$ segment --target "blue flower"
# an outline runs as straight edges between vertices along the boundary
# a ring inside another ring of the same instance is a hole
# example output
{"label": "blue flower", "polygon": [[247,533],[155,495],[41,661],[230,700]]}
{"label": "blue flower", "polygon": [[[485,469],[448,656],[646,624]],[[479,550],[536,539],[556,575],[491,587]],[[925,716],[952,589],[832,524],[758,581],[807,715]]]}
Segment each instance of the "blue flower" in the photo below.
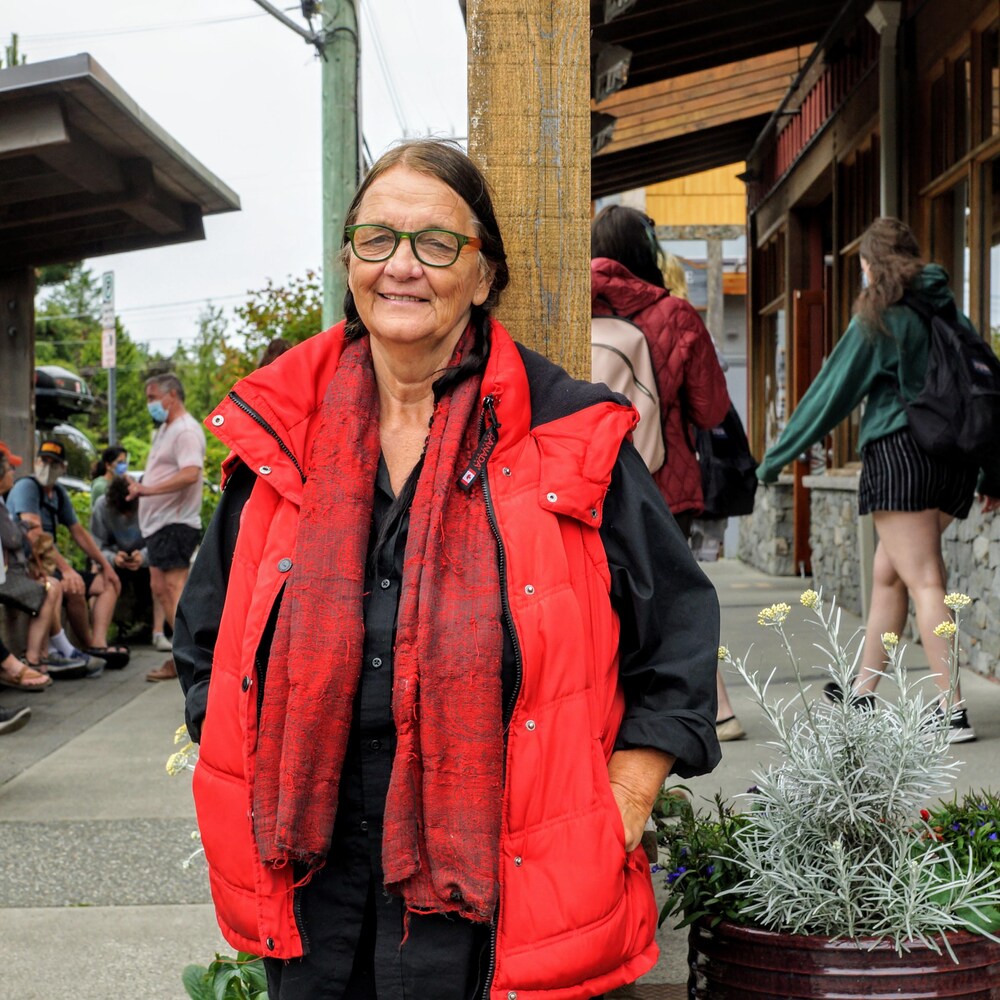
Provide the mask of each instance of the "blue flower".
{"label": "blue flower", "polygon": [[650,869],[651,874],[657,873],[664,869],[659,864],[653,863],[655,864],[651,864]]}
{"label": "blue flower", "polygon": [[675,871],[668,873],[667,878],[667,883],[672,884],[686,872],[687,868],[683,865],[678,867]]}
{"label": "blue flower", "polygon": [[951,826],[952,829],[957,832],[961,830],[961,826],[958,822],[954,822]]}
{"label": "blue flower", "polygon": [[999,838],[997,832],[992,832],[991,834],[990,832],[988,839],[995,841]]}
{"label": "blue flower", "polygon": [[681,847],[678,855],[682,858],[686,858],[688,854],[688,849],[685,847]]}
{"label": "blue flower", "polygon": [[710,876],[714,874],[715,868],[714,864],[709,864],[705,869],[706,876]]}

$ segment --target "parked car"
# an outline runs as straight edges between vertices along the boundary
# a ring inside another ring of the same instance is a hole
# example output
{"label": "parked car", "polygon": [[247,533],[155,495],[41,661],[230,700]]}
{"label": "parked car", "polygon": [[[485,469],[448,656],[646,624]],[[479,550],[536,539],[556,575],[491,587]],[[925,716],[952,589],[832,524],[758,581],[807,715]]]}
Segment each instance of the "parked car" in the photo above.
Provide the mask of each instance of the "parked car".
{"label": "parked car", "polygon": [[35,368],[35,400],[36,420],[39,426],[52,426],[76,414],[89,412],[95,404],[95,399],[84,380],[78,375],[61,366],[48,365]]}
{"label": "parked car", "polygon": [[36,422],[35,445],[36,454],[42,440],[51,439],[60,441],[66,449],[68,472],[58,481],[68,489],[75,491],[89,491],[91,470],[97,459],[97,449],[84,432],[65,421],[71,416],[89,411],[95,404],[95,399],[85,381],[78,375],[61,366],[47,365],[35,368],[35,400]]}

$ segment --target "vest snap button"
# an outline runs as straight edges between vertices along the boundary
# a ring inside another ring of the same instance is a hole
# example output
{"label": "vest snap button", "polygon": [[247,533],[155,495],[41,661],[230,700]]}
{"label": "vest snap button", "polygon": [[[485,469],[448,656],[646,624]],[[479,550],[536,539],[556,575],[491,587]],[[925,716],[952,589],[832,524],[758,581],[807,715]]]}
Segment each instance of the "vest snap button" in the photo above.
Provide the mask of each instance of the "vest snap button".
{"label": "vest snap button", "polygon": [[283,573],[287,572],[291,569],[293,564],[290,558],[285,557],[280,560],[277,565],[278,570]]}
{"label": "vest snap button", "polygon": [[511,469],[508,467],[503,467],[502,470],[502,474],[505,476],[510,476],[511,474]]}
{"label": "vest snap button", "polygon": [[224,423],[225,419],[223,415],[219,414],[213,416],[212,421],[213,426],[219,427]]}
{"label": "vest snap button", "polygon": [[598,515],[598,511],[596,509],[592,509],[591,512],[591,518],[596,519]]}
{"label": "vest snap button", "polygon": [[536,724],[534,720],[528,720],[525,724],[526,728],[530,731],[534,731],[536,727]]}
{"label": "vest snap button", "polygon": [[241,686],[243,691],[246,692],[250,687],[252,682],[249,676],[244,676],[242,680]]}
{"label": "vest snap button", "polygon": [[520,867],[522,864],[522,857],[520,856],[515,856],[514,861],[515,866]]}
{"label": "vest snap button", "polygon": [[269,950],[273,950],[275,946],[273,938],[268,937],[265,942],[266,945]]}
{"label": "vest snap button", "polygon": [[514,991],[509,991],[507,995],[507,1000],[517,1000],[518,994]]}
{"label": "vest snap button", "polygon": [[524,591],[529,596],[534,594],[535,590],[534,586],[529,584],[525,586]]}
{"label": "vest snap button", "polygon": [[272,472],[271,467],[266,465],[261,465],[258,470],[260,474],[266,476]]}
{"label": "vest snap button", "polygon": [[549,492],[546,496],[547,501],[551,503],[555,503],[558,499],[557,494],[553,492]]}

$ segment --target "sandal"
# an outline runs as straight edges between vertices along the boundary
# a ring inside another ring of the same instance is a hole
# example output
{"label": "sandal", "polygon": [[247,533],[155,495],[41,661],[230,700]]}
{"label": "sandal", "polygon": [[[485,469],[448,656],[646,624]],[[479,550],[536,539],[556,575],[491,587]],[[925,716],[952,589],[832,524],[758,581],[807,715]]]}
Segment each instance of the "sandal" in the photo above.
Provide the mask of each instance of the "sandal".
{"label": "sandal", "polygon": [[0,685],[17,689],[25,692],[42,690],[52,684],[52,678],[41,672],[31,665],[22,662],[21,668],[13,676],[0,671]]}
{"label": "sandal", "polygon": [[101,647],[91,647],[84,650],[86,655],[103,659],[108,669],[122,669],[129,664],[130,656],[129,647],[122,645]]}

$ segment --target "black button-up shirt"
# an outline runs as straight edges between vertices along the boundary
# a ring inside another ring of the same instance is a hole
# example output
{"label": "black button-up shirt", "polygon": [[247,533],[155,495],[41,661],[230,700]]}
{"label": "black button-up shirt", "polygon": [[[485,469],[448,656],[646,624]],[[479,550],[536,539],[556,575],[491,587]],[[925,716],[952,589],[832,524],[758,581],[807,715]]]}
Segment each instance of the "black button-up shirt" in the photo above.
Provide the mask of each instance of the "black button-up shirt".
{"label": "black button-up shirt", "polygon": [[[266,960],[271,1000],[398,1000],[433,997],[437,1000],[470,1000],[480,992],[480,963],[488,952],[489,928],[457,917],[410,914],[405,928],[403,899],[385,890],[381,851],[384,810],[396,746],[396,733],[392,715],[393,652],[410,512],[396,508],[385,462],[379,461],[365,578],[363,661],[352,726],[340,784],[338,808],[330,851],[325,866],[297,891],[296,912],[310,950],[302,959],[286,962]],[[372,549],[384,530],[386,536],[375,558]]]}

